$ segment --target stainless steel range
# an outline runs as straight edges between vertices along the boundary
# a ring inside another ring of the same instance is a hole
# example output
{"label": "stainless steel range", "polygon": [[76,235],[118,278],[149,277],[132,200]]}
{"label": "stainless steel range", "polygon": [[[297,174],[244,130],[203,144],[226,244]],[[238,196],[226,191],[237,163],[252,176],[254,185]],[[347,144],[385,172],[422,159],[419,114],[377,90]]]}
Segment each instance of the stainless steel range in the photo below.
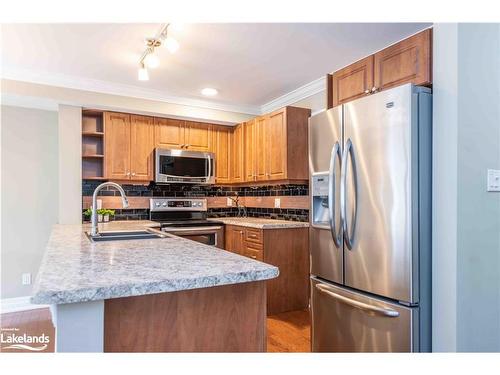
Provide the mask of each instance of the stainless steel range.
{"label": "stainless steel range", "polygon": [[224,227],[222,222],[207,220],[207,200],[202,198],[152,198],[150,201],[150,220],[161,223],[161,230],[168,233],[220,248],[224,248]]}

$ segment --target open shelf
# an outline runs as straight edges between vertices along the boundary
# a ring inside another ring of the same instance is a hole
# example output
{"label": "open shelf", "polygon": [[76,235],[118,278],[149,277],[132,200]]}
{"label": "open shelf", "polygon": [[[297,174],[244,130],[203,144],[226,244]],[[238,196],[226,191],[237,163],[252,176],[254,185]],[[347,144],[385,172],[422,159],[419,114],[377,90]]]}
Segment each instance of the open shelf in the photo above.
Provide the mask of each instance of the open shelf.
{"label": "open shelf", "polygon": [[104,115],[102,111],[90,110],[84,110],[82,114],[82,178],[90,180],[105,180],[104,173]]}

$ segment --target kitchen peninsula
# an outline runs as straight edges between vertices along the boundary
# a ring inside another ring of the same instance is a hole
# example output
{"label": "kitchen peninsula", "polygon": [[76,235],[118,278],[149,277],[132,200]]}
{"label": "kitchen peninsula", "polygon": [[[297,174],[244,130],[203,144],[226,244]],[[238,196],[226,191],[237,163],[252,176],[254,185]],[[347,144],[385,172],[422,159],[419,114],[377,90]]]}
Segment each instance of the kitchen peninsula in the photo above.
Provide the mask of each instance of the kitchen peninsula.
{"label": "kitchen peninsula", "polygon": [[[89,225],[54,225],[39,272],[32,297],[33,303],[50,305],[56,330],[56,350],[63,352],[264,352],[266,348],[266,280],[277,277],[279,272],[277,267],[192,241],[169,235],[159,239],[91,242],[85,233]],[[99,231],[141,230],[158,225],[149,221],[129,221],[100,224]]]}

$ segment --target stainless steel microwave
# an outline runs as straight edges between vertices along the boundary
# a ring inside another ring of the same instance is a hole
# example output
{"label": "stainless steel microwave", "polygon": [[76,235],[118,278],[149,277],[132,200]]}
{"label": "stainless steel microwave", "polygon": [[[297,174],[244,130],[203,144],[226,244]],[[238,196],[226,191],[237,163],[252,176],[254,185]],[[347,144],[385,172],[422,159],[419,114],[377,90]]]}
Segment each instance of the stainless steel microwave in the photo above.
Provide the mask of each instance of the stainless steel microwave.
{"label": "stainless steel microwave", "polygon": [[208,152],[191,151],[172,149],[165,149],[155,148],[155,183],[173,183],[196,184],[215,184],[215,154]]}

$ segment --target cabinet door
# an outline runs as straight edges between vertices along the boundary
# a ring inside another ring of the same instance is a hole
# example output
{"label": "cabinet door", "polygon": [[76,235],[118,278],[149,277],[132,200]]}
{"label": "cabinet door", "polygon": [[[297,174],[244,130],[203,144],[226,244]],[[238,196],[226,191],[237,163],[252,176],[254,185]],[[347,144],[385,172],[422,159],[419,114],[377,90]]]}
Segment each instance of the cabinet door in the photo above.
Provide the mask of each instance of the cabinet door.
{"label": "cabinet door", "polygon": [[287,132],[286,115],[285,110],[280,110],[269,115],[268,121],[266,125],[265,135],[267,147],[265,148],[267,160],[266,163],[266,180],[280,180],[286,178],[287,166]]}
{"label": "cabinet door", "polygon": [[255,172],[256,180],[263,181],[268,179],[267,174],[267,147],[266,136],[267,138],[266,130],[268,119],[265,117],[260,117],[255,120],[255,140],[254,144],[255,162]]}
{"label": "cabinet door", "polygon": [[154,117],[131,115],[130,128],[130,165],[131,179],[136,180],[145,181],[153,179],[153,162],[154,140]]}
{"label": "cabinet door", "polygon": [[255,148],[255,119],[247,122],[243,124],[244,152],[245,157],[244,160],[244,180],[249,182],[251,181],[255,181],[256,177],[255,171],[256,169],[256,156],[257,154]]}
{"label": "cabinet door", "polygon": [[239,226],[230,225],[226,225],[225,232],[225,250],[238,254],[244,254],[244,228]]}
{"label": "cabinet door", "polygon": [[236,182],[236,183],[244,181],[244,151],[243,132],[243,128],[242,124],[238,124],[234,130],[233,137],[232,163],[232,182]]}
{"label": "cabinet door", "polygon": [[218,126],[214,126],[213,131],[214,140],[213,144],[214,148],[216,163],[215,162],[216,172],[216,183],[229,183],[231,178],[231,174],[230,172],[231,168],[230,164],[231,146],[231,129],[228,127]]}
{"label": "cabinet door", "polygon": [[154,118],[155,126],[155,147],[167,149],[180,149],[184,144],[184,125],[185,121],[181,120],[174,119],[160,118]]}
{"label": "cabinet door", "polygon": [[185,149],[196,151],[208,152],[211,150],[212,132],[212,125],[210,124],[186,121],[185,128]]}
{"label": "cabinet door", "polygon": [[417,85],[431,85],[431,30],[428,29],[383,50],[374,55],[374,76],[375,86],[377,90],[381,90],[407,83],[413,83]]}
{"label": "cabinet door", "polygon": [[373,71],[373,62],[374,58],[373,55],[356,62],[340,70],[333,73],[331,80],[332,84],[332,90],[331,95],[333,107],[346,102],[356,99],[365,95],[369,94],[374,86]]}
{"label": "cabinet door", "polygon": [[126,114],[106,112],[105,115],[105,177],[108,179],[122,180],[130,178],[130,115]]}

